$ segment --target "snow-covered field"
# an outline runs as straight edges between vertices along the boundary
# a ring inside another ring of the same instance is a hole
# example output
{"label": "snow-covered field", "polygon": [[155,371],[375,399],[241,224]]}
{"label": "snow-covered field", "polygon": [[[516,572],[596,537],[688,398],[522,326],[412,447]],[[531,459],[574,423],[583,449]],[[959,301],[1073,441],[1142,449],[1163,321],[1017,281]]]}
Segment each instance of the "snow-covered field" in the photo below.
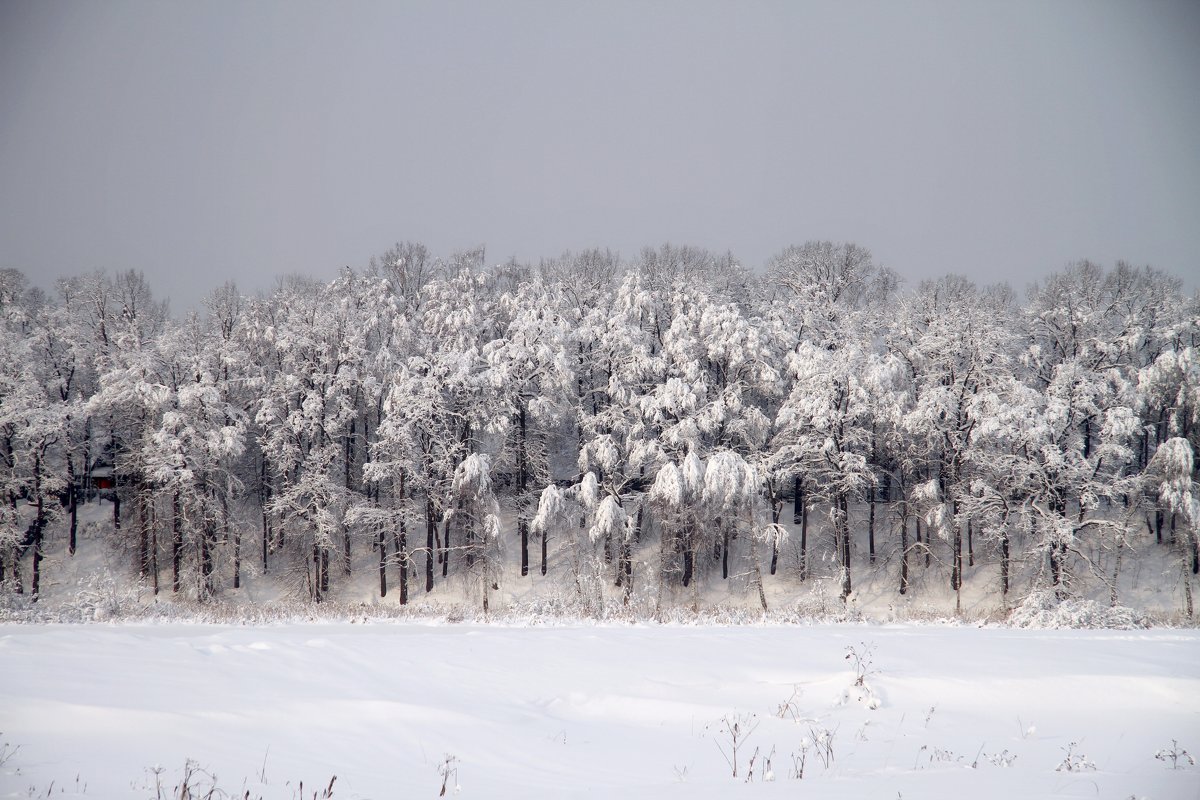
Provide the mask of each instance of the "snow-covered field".
{"label": "snow-covered field", "polygon": [[[454,757],[446,794],[483,798],[584,797],[1092,798],[1199,798],[1200,768],[1154,757],[1173,744],[1200,754],[1200,631],[1042,631],[910,626],[732,627],[636,626],[523,627],[443,625],[280,625],[275,627],[0,625],[0,797],[152,798],[179,785],[187,758],[199,767],[188,780],[195,792],[215,785],[232,797],[288,798],[322,796],[334,774],[333,799],[438,797],[446,755]],[[744,732],[732,778],[732,738],[722,729],[737,722]],[[848,646],[868,661],[859,687]],[[765,754],[771,754],[772,781],[766,781]],[[804,756],[803,780],[793,777]]]}

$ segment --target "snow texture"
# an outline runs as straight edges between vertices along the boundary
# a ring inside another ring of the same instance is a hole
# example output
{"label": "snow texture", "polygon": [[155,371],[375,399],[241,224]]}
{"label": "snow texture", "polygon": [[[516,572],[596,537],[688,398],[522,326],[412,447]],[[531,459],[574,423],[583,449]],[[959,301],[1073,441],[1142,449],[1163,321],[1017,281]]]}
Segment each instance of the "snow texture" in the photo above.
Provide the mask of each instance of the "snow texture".
{"label": "snow texture", "polygon": [[[618,626],[526,627],[342,624],[279,626],[0,626],[0,797],[145,798],[178,794],[187,759],[195,760],[191,790],[216,787],[234,797],[291,798],[323,791],[335,774],[333,798],[437,797],[448,770],[447,795],[486,798],[622,797],[627,798],[821,797],[826,798],[1196,798],[1200,771],[1154,757],[1165,748],[1200,748],[1200,634],[1194,631],[1032,631],[920,626]],[[743,721],[734,779],[727,726]],[[803,755],[803,779],[794,777]]]}

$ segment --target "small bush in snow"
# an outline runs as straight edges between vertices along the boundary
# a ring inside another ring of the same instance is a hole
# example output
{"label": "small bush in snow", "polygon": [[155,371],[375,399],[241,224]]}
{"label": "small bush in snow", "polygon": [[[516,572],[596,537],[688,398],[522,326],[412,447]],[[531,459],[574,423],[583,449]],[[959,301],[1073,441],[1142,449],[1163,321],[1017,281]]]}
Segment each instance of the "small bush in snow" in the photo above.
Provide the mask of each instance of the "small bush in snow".
{"label": "small bush in snow", "polygon": [[874,644],[861,643],[861,647],[847,646],[845,659],[851,662],[854,673],[854,682],[843,694],[843,702],[847,702],[851,699],[863,704],[868,708],[873,710],[879,708],[881,704],[880,699],[867,680],[878,672],[873,667],[873,654]]}
{"label": "small bush in snow", "polygon": [[446,753],[438,769],[438,774],[442,781],[438,797],[447,795],[448,788],[452,789],[453,793],[457,794],[461,791],[461,787],[458,782],[458,758],[452,754]]}
{"label": "small bush in snow", "polygon": [[723,717],[718,724],[718,731],[721,738],[714,738],[715,743],[730,767],[732,772],[732,777],[738,777],[738,751],[744,746],[747,739],[752,735],[759,725],[756,714],[736,714]]}
{"label": "small bush in snow", "polygon": [[1105,606],[1089,600],[1070,598],[1059,600],[1051,590],[1032,591],[1010,614],[1007,622],[1011,627],[1057,629],[1071,628],[1106,629],[1141,629],[1150,627],[1150,622],[1146,616],[1132,609],[1121,606]]}
{"label": "small bush in snow", "polygon": [[1064,760],[1056,767],[1056,771],[1075,772],[1096,770],[1096,765],[1085,755],[1075,751],[1079,744],[1075,742],[1071,742],[1065,749],[1066,754]]}
{"label": "small bush in snow", "polygon": [[834,740],[837,729],[819,728],[814,727],[809,729],[811,738],[802,743],[802,747],[810,747],[824,768],[828,769],[834,760]]}
{"label": "small bush in snow", "polygon": [[995,766],[1006,767],[1011,767],[1018,755],[1011,753],[1006,749],[998,753],[983,753],[983,757],[990,763]]}
{"label": "small bush in snow", "polygon": [[800,686],[794,684],[792,693],[784,702],[780,703],[776,710],[776,716],[782,719],[791,719],[796,723],[802,721],[800,710],[799,701],[803,691]]}
{"label": "small bush in snow", "polygon": [[1161,761],[1170,763],[1172,769],[1179,769],[1182,765],[1191,766],[1195,766],[1195,758],[1185,749],[1180,748],[1177,741],[1173,739],[1170,748],[1165,748],[1161,749],[1155,753],[1155,758]]}

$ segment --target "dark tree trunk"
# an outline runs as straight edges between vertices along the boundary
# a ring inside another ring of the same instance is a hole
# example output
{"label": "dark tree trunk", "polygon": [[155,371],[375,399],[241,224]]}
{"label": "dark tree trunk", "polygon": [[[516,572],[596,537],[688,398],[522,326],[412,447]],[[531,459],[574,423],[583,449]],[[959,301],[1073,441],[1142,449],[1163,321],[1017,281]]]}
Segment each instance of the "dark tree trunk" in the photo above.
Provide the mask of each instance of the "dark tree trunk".
{"label": "dark tree trunk", "polygon": [[158,544],[157,539],[158,533],[157,524],[152,528],[151,539],[151,572],[153,577],[152,582],[152,587],[154,595],[158,595],[160,591],[160,580],[158,558]]}
{"label": "dark tree trunk", "polygon": [[[777,571],[778,557],[779,553],[778,540],[778,536],[772,535],[772,552],[769,570],[769,574],[775,575]],[[782,511],[782,498],[776,498],[772,503],[772,523],[778,526]]]}
{"label": "dark tree trunk", "polygon": [[327,596],[329,589],[329,552],[328,548],[321,548],[321,589],[323,594]]}
{"label": "dark tree trunk", "polygon": [[347,490],[353,489],[353,466],[355,458],[355,447],[356,419],[352,418],[350,422],[348,434],[344,437],[344,485]]}
{"label": "dark tree trunk", "polygon": [[908,592],[909,580],[908,528],[907,527],[908,519],[906,513],[901,520],[901,545],[900,552],[901,558],[900,581],[899,592],[902,596]]}
{"label": "dark tree trunk", "polygon": [[68,488],[69,532],[68,554],[72,556],[76,553],[77,543],[78,503],[78,478],[76,474],[73,457],[67,456]]}
{"label": "dark tree trunk", "polygon": [[426,548],[426,583],[425,590],[428,594],[433,588],[434,573],[435,533],[434,506],[431,498],[427,498],[426,505],[426,533],[427,537]]}
{"label": "dark tree trunk", "polygon": [[962,574],[962,531],[957,512],[957,501],[953,501],[952,505],[953,521],[953,558],[950,584],[952,590],[957,591],[961,588]]}
{"label": "dark tree trunk", "polygon": [[[240,525],[233,531],[234,556],[233,561],[234,570],[233,585],[235,589],[241,588],[242,541],[242,532]],[[222,509],[222,523],[224,538],[228,541],[230,530],[228,503],[228,497],[226,493],[222,493],[221,503]]]}
{"label": "dark tree trunk", "polygon": [[527,576],[529,572],[529,550],[528,546],[529,530],[527,521],[522,518],[518,523],[521,546],[520,558],[521,562],[521,576]]}
{"label": "dark tree trunk", "polygon": [[387,591],[387,576],[386,572],[387,558],[387,542],[384,528],[382,526],[378,529],[376,544],[378,552],[379,589],[381,598],[386,597]]}
{"label": "dark tree trunk", "polygon": [[685,588],[689,586],[694,576],[695,555],[691,532],[689,529],[682,537],[682,548],[683,569],[682,584]]}
{"label": "dark tree trunk", "polygon": [[314,543],[312,549],[312,556],[313,568],[312,573],[313,577],[312,582],[312,594],[314,601],[319,603],[322,599],[321,584],[321,571],[320,567],[321,563],[320,550],[319,545]]}
{"label": "dark tree trunk", "polygon": [[139,486],[136,497],[136,509],[138,513],[138,559],[139,577],[144,578],[149,577],[150,568],[149,547],[149,526],[146,518],[144,492]]}
{"label": "dark tree trunk", "polygon": [[139,575],[143,578],[151,578],[153,586],[157,584],[157,579],[155,559],[152,558],[152,545],[151,536],[153,527],[149,505],[148,490],[144,485],[139,485],[136,495],[136,509],[138,517],[138,542]]}
{"label": "dark tree trunk", "polygon": [[808,521],[808,506],[802,491],[800,495],[801,509],[801,533],[799,559],[799,575],[801,582],[807,579],[807,555]]}
{"label": "dark tree trunk", "polygon": [[267,475],[267,462],[265,456],[261,460],[259,490],[261,515],[262,519],[262,545],[261,549],[262,567],[264,574],[268,572],[268,562],[269,546],[271,535],[267,505],[270,498],[270,488]]}
{"label": "dark tree trunk", "polygon": [[722,534],[722,579],[728,579],[729,571],[729,548],[730,536],[728,528],[719,519],[717,523],[721,530]]}
{"label": "dark tree trunk", "polygon": [[524,398],[518,402],[517,482],[518,526],[520,531],[521,551],[520,557],[521,569],[521,577],[529,575],[529,550],[528,543],[529,525],[526,515],[529,469],[527,447],[527,417]]}
{"label": "dark tree trunk", "polygon": [[838,519],[840,538],[841,584],[841,597],[844,602],[852,592],[851,569],[851,557],[850,534],[848,514],[848,503],[845,494],[839,494],[838,499],[839,510]]}
{"label": "dark tree trunk", "polygon": [[1001,557],[1000,573],[1002,596],[1007,596],[1009,589],[1010,553],[1010,540],[1006,529],[1002,534],[1000,543]]}
{"label": "dark tree trunk", "polygon": [[541,555],[540,567],[541,575],[546,576],[548,569],[548,533],[544,526],[540,533]]}
{"label": "dark tree trunk", "polygon": [[869,564],[875,564],[876,560],[875,535],[876,497],[876,491],[874,487],[870,487],[869,492],[870,497],[869,504],[868,535],[869,555]]}
{"label": "dark tree trunk", "polygon": [[972,567],[974,566],[973,543],[973,521],[969,518],[967,522],[967,533],[968,555],[968,566]]}
{"label": "dark tree trunk", "polygon": [[43,557],[42,552],[42,536],[39,530],[32,544],[33,550],[32,575],[31,578],[31,592],[32,600],[37,601],[40,589],[41,562]]}
{"label": "dark tree trunk", "polygon": [[400,604],[404,605],[408,603],[409,563],[409,559],[407,549],[407,535],[405,523],[402,520],[396,546],[396,552],[400,568]]}
{"label": "dark tree trunk", "polygon": [[[37,511],[33,526],[33,532],[31,544],[33,551],[31,586],[31,596],[34,601],[38,600],[40,589],[41,565],[43,558],[43,534],[45,523],[45,515],[44,502],[39,485],[35,489],[37,496]],[[35,469],[40,469],[40,463]]]}
{"label": "dark tree trunk", "polygon": [[794,481],[794,491],[793,500],[794,504],[793,513],[793,523],[799,525],[801,521],[804,505],[804,496],[801,477],[796,477]]}
{"label": "dark tree trunk", "polygon": [[207,524],[206,528],[201,537],[201,562],[202,584],[202,596],[206,598],[212,593],[212,586],[211,577],[214,567],[212,555],[212,550],[213,532]]}
{"label": "dark tree trunk", "polygon": [[170,590],[179,592],[179,568],[184,552],[184,512],[179,500],[179,489],[175,489],[170,498]]}

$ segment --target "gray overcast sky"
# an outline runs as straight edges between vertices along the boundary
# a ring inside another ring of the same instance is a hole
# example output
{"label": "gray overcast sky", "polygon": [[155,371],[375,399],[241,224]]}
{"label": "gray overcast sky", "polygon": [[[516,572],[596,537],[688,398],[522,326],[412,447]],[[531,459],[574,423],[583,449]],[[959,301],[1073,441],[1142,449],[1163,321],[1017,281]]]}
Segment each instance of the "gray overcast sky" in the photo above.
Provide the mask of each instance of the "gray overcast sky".
{"label": "gray overcast sky", "polygon": [[600,244],[632,257],[643,245],[669,241],[730,250],[751,267],[788,244],[813,239],[856,240],[911,282],[956,270],[982,281],[1007,279],[1017,287],[1080,258],[1153,264],[1195,283],[1200,267],[1200,3],[1186,2],[571,2],[310,3],[296,2],[0,2],[0,266],[19,268],[39,282],[95,268],[143,270],[178,311],[230,278],[246,291],[271,287],[274,276],[295,271],[327,278],[341,265],[360,266],[399,239],[422,241],[439,254],[485,242],[490,260],[531,259]]}

